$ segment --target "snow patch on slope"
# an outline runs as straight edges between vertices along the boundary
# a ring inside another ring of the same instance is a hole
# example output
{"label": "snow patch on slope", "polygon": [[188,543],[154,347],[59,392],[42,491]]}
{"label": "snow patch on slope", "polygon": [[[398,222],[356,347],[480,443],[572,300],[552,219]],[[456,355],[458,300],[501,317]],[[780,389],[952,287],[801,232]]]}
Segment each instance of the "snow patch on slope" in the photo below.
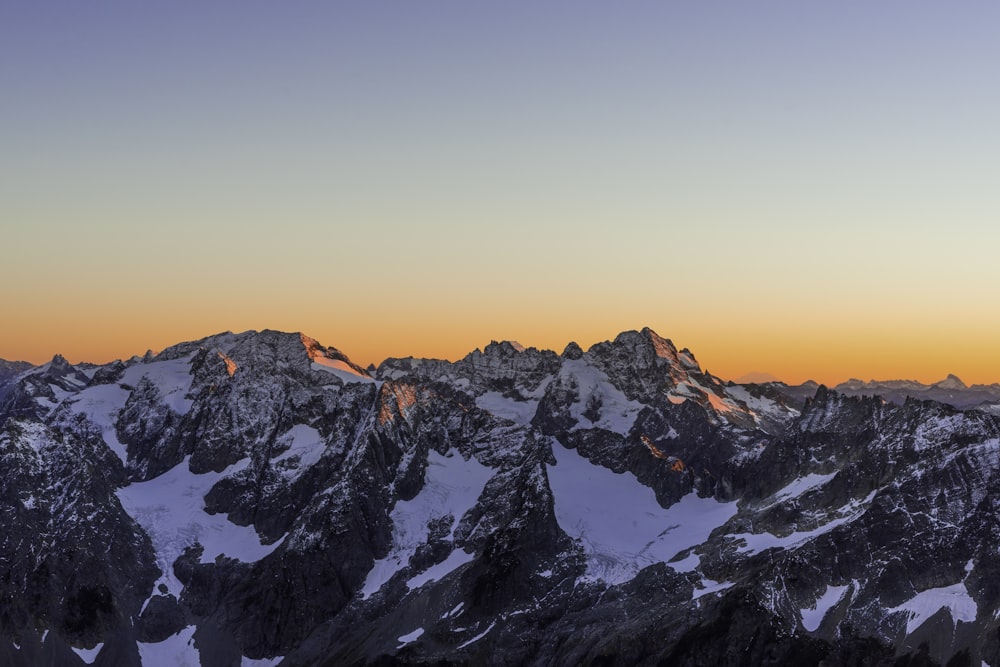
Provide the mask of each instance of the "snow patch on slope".
{"label": "snow patch on slope", "polygon": [[170,360],[136,364],[127,369],[119,382],[134,387],[145,377],[155,386],[166,405],[179,415],[185,415],[193,405],[193,401],[187,398],[193,378],[190,373],[190,363],[194,355],[192,354],[181,358]]}
{"label": "snow patch on slope", "polygon": [[[390,553],[384,558],[375,561],[362,588],[363,599],[367,599],[384,585],[397,572],[405,567],[420,545],[426,543],[429,535],[428,522],[450,514],[454,517],[450,537],[466,512],[474,506],[494,471],[478,462],[473,456],[466,460],[454,450],[443,456],[432,449],[429,453],[423,488],[412,500],[397,502],[390,515],[393,526],[393,539]],[[456,567],[462,564],[452,559],[461,559],[465,551],[457,550],[444,562]],[[429,580],[446,574],[443,563],[429,569],[427,574],[434,570],[437,574],[430,574]],[[409,581],[415,587],[425,582],[416,577]]]}
{"label": "snow patch on slope", "polygon": [[469,553],[462,549],[454,549],[444,561],[430,567],[423,573],[419,574],[407,581],[407,586],[410,590],[418,588],[426,583],[438,580],[443,578],[462,565],[466,563],[471,562],[474,558],[474,554]]}
{"label": "snow patch on slope", "polygon": [[85,664],[92,664],[96,659],[105,644],[103,642],[96,645],[96,646],[90,649],[76,648],[71,648],[81,659]]}
{"label": "snow patch on slope", "polygon": [[705,578],[700,581],[701,588],[696,588],[692,594],[692,600],[695,600],[706,595],[720,592],[731,588],[734,584],[734,582],[721,582]]}
{"label": "snow patch on slope", "polygon": [[[318,430],[307,425],[299,424],[294,426],[276,441],[283,445],[287,443],[288,448],[271,460],[272,464],[286,461],[290,462],[285,466],[290,466],[287,471],[283,471],[286,476],[295,477],[319,461],[326,448],[326,444]],[[292,465],[296,461],[297,465]]]}
{"label": "snow patch on slope", "polygon": [[812,607],[801,609],[802,626],[808,631],[813,632],[817,630],[828,611],[842,599],[849,586],[845,585],[843,586],[828,586],[824,592],[816,601]]}
{"label": "snow patch on slope", "polygon": [[742,541],[745,543],[737,549],[737,553],[746,553],[752,555],[771,548],[785,548],[798,547],[806,542],[829,532],[840,526],[851,522],[866,512],[868,505],[874,497],[876,491],[872,491],[865,499],[859,501],[855,500],[836,511],[840,516],[812,530],[794,532],[782,537],[776,536],[770,533],[745,533],[733,534],[726,536],[737,541]]}
{"label": "snow patch on slope", "polygon": [[397,649],[403,648],[406,645],[415,641],[424,634],[424,629],[421,627],[409,633],[400,636],[397,639],[400,643]]}
{"label": "snow patch on slope", "polygon": [[555,515],[560,526],[570,537],[581,540],[588,560],[586,577],[616,585],[630,580],[643,568],[657,562],[667,562],[679,552],[705,542],[715,528],[722,525],[737,513],[737,502],[723,503],[691,493],[667,509],[660,506],[652,490],[642,484],[629,472],[618,474],[592,463],[575,451],[554,444],[553,451],[558,465],[548,467],[548,475],[554,498]]}
{"label": "snow patch on slope", "polygon": [[521,425],[528,425],[536,413],[539,400],[519,401],[506,397],[501,392],[491,391],[476,398],[476,406],[501,418],[509,420]]}
{"label": "snow patch on slope", "polygon": [[952,620],[970,622],[975,621],[978,609],[977,605],[969,593],[964,581],[950,586],[924,590],[909,600],[898,606],[887,610],[891,612],[908,612],[906,633],[911,633],[942,608],[946,608],[950,611]]}
{"label": "snow patch on slope", "polygon": [[196,627],[189,626],[176,634],[160,642],[154,643],[137,642],[142,667],[201,667],[200,655],[194,644],[193,637]]}
{"label": "snow patch on slope", "polygon": [[[628,399],[623,392],[613,385],[605,373],[589,364],[583,359],[564,361],[559,373],[562,378],[575,380],[579,395],[579,400],[570,406],[570,413],[577,423],[573,430],[581,428],[599,428],[625,435],[629,433],[639,412],[645,407],[642,403]],[[584,415],[590,406],[598,406],[598,419],[592,422],[590,418]]]}
{"label": "snow patch on slope", "polygon": [[484,637],[492,631],[496,624],[496,621],[494,621],[483,631],[466,641],[459,645],[456,650],[460,650],[467,647],[472,644],[478,641]]}
{"label": "snow patch on slope", "polygon": [[836,476],[837,472],[826,474],[821,474],[811,473],[805,476],[798,478],[790,483],[774,494],[775,501],[779,502],[800,496],[815,488],[822,487]]}
{"label": "snow patch on slope", "polygon": [[127,459],[126,447],[119,441],[115,428],[118,413],[124,406],[131,392],[117,385],[110,385],[98,385],[85,389],[79,393],[67,404],[73,412],[85,414],[91,422],[101,429],[104,441],[109,447],[124,463]]}
{"label": "snow patch on slope", "polygon": [[127,449],[118,439],[115,428],[118,414],[124,407],[131,393],[126,387],[134,387],[146,377],[156,388],[165,404],[177,414],[184,415],[192,408],[193,401],[187,398],[193,379],[189,372],[192,355],[179,359],[134,364],[124,372],[119,384],[105,384],[88,387],[74,394],[63,392],[62,398],[73,412],[86,415],[89,420],[101,429],[104,441],[123,463],[127,460]]}
{"label": "snow patch on slope", "polygon": [[373,378],[363,375],[346,363],[340,360],[332,359],[316,355],[312,361],[312,369],[327,372],[334,375],[344,382],[365,382],[372,383],[376,382]]}
{"label": "snow patch on slope", "polygon": [[219,480],[244,468],[250,463],[248,458],[218,473],[213,472],[197,475],[190,471],[186,457],[181,464],[151,480],[132,484],[115,492],[123,507],[143,528],[150,537],[157,555],[157,564],[163,573],[159,582],[165,584],[171,593],[179,597],[183,587],[173,574],[172,565],[185,549],[197,542],[205,548],[200,561],[207,564],[222,554],[247,562],[257,561],[270,554],[281,542],[263,546],[253,526],[244,527],[231,523],[224,514],[211,515],[205,512],[204,497]]}
{"label": "snow patch on slope", "polygon": [[772,400],[767,398],[754,396],[744,387],[737,385],[725,387],[725,392],[730,396],[746,405],[749,410],[758,418],[763,414],[777,420],[781,420],[786,418],[791,415],[796,415],[800,412],[792,408],[783,406]]}

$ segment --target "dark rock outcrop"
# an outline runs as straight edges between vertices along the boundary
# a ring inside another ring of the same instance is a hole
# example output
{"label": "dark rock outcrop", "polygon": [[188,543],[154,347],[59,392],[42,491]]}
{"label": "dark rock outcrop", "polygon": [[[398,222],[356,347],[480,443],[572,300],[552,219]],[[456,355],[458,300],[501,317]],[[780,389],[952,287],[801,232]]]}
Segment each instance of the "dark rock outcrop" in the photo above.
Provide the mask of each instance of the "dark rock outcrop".
{"label": "dark rock outcrop", "polygon": [[[176,650],[205,664],[236,665],[245,657],[298,665],[389,664],[509,665],[644,664],[1000,664],[1000,555],[1000,416],[911,397],[900,402],[814,386],[732,385],[702,370],[691,353],[645,328],[583,350],[571,342],[561,354],[496,341],[458,361],[391,359],[369,372],[309,337],[272,331],[221,334],[101,367],[74,365],[58,356],[42,367],[18,367],[0,379],[0,658],[4,664],[77,664],[80,652],[100,665],[138,665],[146,651]],[[951,380],[936,390],[967,391]]]}

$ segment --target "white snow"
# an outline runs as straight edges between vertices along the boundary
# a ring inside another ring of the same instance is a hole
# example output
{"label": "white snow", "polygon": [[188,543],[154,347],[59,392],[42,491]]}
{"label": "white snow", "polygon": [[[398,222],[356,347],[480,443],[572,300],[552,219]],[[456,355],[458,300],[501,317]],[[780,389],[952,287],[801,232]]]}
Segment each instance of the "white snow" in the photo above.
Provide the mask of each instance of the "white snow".
{"label": "white snow", "polygon": [[[49,383],[49,387],[54,395],[54,403],[60,403],[68,397],[73,395],[74,392],[67,391],[63,389],[57,385]],[[52,399],[45,399],[48,400]]]}
{"label": "white snow", "polygon": [[96,659],[104,644],[103,642],[96,645],[96,646],[90,649],[76,648],[71,649],[87,664],[92,664]]}
{"label": "white snow", "polygon": [[43,424],[36,422],[26,422],[20,422],[20,427],[22,431],[18,441],[30,447],[35,453],[40,455],[48,440],[45,427]]}
{"label": "white snow", "polygon": [[204,496],[218,480],[243,468],[250,462],[248,458],[219,473],[194,474],[189,470],[187,457],[182,463],[152,480],[132,484],[116,492],[124,508],[144,529],[150,537],[157,555],[157,564],[164,573],[160,580],[179,598],[182,586],[174,577],[172,565],[186,547],[198,542],[204,547],[201,563],[212,562],[220,553],[247,562],[257,561],[272,552],[281,542],[263,546],[253,526],[244,527],[231,523],[224,514],[209,515],[204,510]]}
{"label": "white snow", "polygon": [[849,586],[845,585],[843,586],[827,586],[824,592],[816,601],[812,607],[801,609],[802,624],[805,629],[811,632],[816,631],[828,611],[842,599]]}
{"label": "white snow", "polygon": [[824,474],[811,473],[803,477],[798,478],[787,485],[777,492],[774,496],[776,502],[798,497],[815,488],[821,487],[834,478],[839,473],[833,472],[834,473]]}
{"label": "white snow", "polygon": [[719,582],[711,579],[703,578],[701,581],[701,588],[695,588],[692,595],[692,601],[706,595],[716,593],[727,589],[733,586],[735,582]]}
{"label": "white snow", "polygon": [[126,369],[119,383],[135,387],[145,377],[157,388],[165,404],[178,414],[182,415],[187,414],[194,402],[186,397],[190,389],[193,378],[190,373],[190,362],[194,355],[192,354],[182,358],[170,360],[136,364]]}
{"label": "white snow", "polygon": [[454,549],[444,561],[429,568],[424,572],[419,574],[407,581],[407,587],[411,590],[419,587],[426,583],[443,578],[462,565],[471,561],[474,559],[474,554],[471,554],[461,549]]}
{"label": "white snow", "polygon": [[807,531],[794,532],[786,536],[779,537],[767,532],[758,534],[752,533],[742,533],[729,536],[736,540],[742,540],[746,543],[737,549],[737,553],[744,553],[755,554],[771,548],[786,548],[799,545],[809,540],[831,531],[835,528],[850,521],[851,517],[843,517],[831,521],[815,529]]}
{"label": "white snow", "polygon": [[126,448],[118,439],[114,426],[118,413],[124,406],[129,396],[130,392],[115,384],[92,386],[80,392],[68,404],[72,411],[85,414],[94,424],[101,428],[104,441],[124,463],[127,458]]}
{"label": "white snow", "polygon": [[[186,414],[194,403],[185,397],[190,390],[192,378],[190,374],[190,356],[180,359],[136,364],[126,369],[119,383],[134,387],[145,377],[157,388],[165,404],[180,415]],[[116,384],[105,384],[86,388],[69,398],[68,405],[74,412],[84,414],[101,429],[104,441],[123,462],[127,460],[126,448],[118,439],[114,426],[118,413],[126,404],[130,391]]]}
{"label": "white snow", "polygon": [[910,634],[929,618],[943,608],[949,609],[953,620],[970,622],[975,621],[978,609],[977,605],[970,595],[963,581],[950,586],[930,589],[921,592],[906,602],[896,607],[888,609],[891,611],[903,611],[908,612],[907,628],[906,633]]}
{"label": "white snow", "polygon": [[799,414],[798,411],[791,408],[782,406],[772,400],[766,398],[753,396],[746,388],[738,385],[725,387],[725,392],[733,398],[745,404],[750,411],[759,418],[760,415],[767,415],[773,418],[780,419],[792,415]]}
{"label": "white snow", "polygon": [[193,642],[193,635],[195,631],[195,626],[190,626],[161,642],[155,643],[147,643],[137,642],[142,667],[201,667],[200,655]]}
{"label": "white snow", "polygon": [[341,360],[331,359],[321,356],[314,356],[312,363],[312,369],[328,372],[334,375],[344,382],[375,382],[374,379],[360,373],[349,365]]}
{"label": "white snow", "polygon": [[774,402],[770,400],[754,396],[742,386],[734,385],[725,388],[726,393],[733,398],[745,404],[751,411],[758,412],[764,412],[768,411],[774,406]]}
{"label": "white snow", "polygon": [[536,413],[539,400],[519,401],[506,397],[501,392],[491,391],[476,398],[476,405],[481,409],[487,410],[497,416],[522,425],[528,425]]}
{"label": "white snow", "polygon": [[744,541],[744,545],[737,549],[737,553],[744,553],[755,554],[771,548],[783,548],[796,547],[808,541],[831,531],[841,525],[849,523],[864,514],[876,491],[872,491],[866,498],[860,501],[855,500],[840,508],[836,512],[840,516],[812,530],[795,532],[780,538],[770,533],[744,533],[727,535],[732,539]]}
{"label": "white snow", "polygon": [[[474,506],[494,471],[478,462],[474,457],[466,461],[453,449],[446,456],[430,450],[423,487],[416,497],[408,501],[397,502],[390,515],[393,526],[393,543],[390,553],[384,558],[376,561],[368,575],[362,590],[363,599],[369,598],[398,571],[406,566],[418,547],[428,541],[428,521],[451,514],[455,520],[452,526],[451,535],[466,512]],[[454,558],[461,558],[462,550],[455,550],[446,562]]]}
{"label": "white snow", "polygon": [[272,463],[276,463],[297,457],[298,461],[298,466],[292,473],[296,475],[318,462],[326,448],[326,444],[317,429],[299,423],[277,439],[280,445],[288,444],[288,449],[282,452],[276,457],[272,459]]}
{"label": "white snow", "polygon": [[495,626],[496,622],[494,621],[482,632],[463,643],[458,646],[457,649],[461,649],[466,647],[472,644],[486,636]]}
{"label": "white snow", "polygon": [[697,397],[703,394],[715,411],[721,413],[737,411],[742,411],[742,408],[729,397],[720,397],[712,388],[706,387],[693,378],[689,377],[687,381],[688,385],[682,384],[678,385],[677,390],[684,386],[687,391],[683,393]]}
{"label": "white snow", "polygon": [[464,607],[464,602],[461,602],[448,612],[447,612],[441,617],[442,619],[454,617],[460,613]]}
{"label": "white snow", "polygon": [[669,564],[676,572],[688,572],[696,570],[700,565],[701,556],[691,551],[685,558],[680,560],[671,562]]}
{"label": "white snow", "polygon": [[424,630],[422,627],[403,635],[396,639],[401,642],[397,649],[402,648],[408,644],[415,641],[424,634]]}
{"label": "white snow", "polygon": [[684,368],[688,370],[700,371],[700,366],[689,352],[682,351],[677,353],[677,358]]}
{"label": "white snow", "polygon": [[[599,428],[625,435],[630,431],[638,414],[645,406],[641,403],[629,400],[621,391],[610,382],[607,375],[598,369],[590,365],[583,359],[564,361],[559,374],[564,380],[575,379],[578,388],[579,400],[570,406],[570,414],[578,421],[574,429],[587,428]],[[600,402],[599,419],[592,423],[588,417],[583,416],[592,400]]]}
{"label": "white snow", "polygon": [[643,568],[656,562],[667,562],[679,552],[704,542],[713,530],[730,519],[737,512],[737,502],[723,503],[691,493],[667,509],[660,507],[652,490],[644,486],[629,472],[618,474],[591,463],[575,451],[553,444],[557,465],[548,467],[548,476],[554,497],[555,513],[559,525],[568,535],[581,541],[588,559],[587,577],[615,584],[630,580]]}
{"label": "white snow", "polygon": [[950,441],[954,434],[963,432],[966,427],[964,423],[966,416],[962,413],[922,420],[917,427],[912,441],[913,447],[918,451]]}

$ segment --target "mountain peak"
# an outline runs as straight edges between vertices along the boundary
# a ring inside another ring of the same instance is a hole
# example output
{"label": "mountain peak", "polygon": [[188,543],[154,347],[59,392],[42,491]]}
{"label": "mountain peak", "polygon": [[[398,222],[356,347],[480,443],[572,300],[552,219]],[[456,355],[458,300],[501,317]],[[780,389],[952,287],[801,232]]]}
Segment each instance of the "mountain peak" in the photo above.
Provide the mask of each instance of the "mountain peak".
{"label": "mountain peak", "polygon": [[483,349],[483,354],[487,356],[497,354],[504,356],[510,356],[515,353],[522,353],[526,351],[526,348],[518,342],[509,340],[499,341],[493,340]]}
{"label": "mountain peak", "polygon": [[67,369],[70,365],[67,359],[61,354],[55,354],[50,362],[50,368],[55,369]]}
{"label": "mountain peak", "polygon": [[577,343],[572,341],[567,344],[561,356],[566,359],[575,360],[581,359],[583,355],[583,351]]}
{"label": "mountain peak", "polygon": [[959,378],[955,374],[950,374],[944,379],[934,384],[933,387],[941,389],[953,389],[957,390],[966,389],[967,385]]}
{"label": "mountain peak", "polygon": [[[168,348],[150,361],[60,368],[63,359],[5,382],[0,361],[0,442],[5,464],[0,560],[20,573],[38,570],[36,553],[45,556],[46,577],[10,577],[3,590],[9,613],[0,632],[3,664],[114,663],[122,654],[149,663],[277,662],[285,655],[302,664],[591,663],[608,658],[631,663],[715,664],[745,652],[748,661],[900,656],[926,637],[934,665],[993,657],[998,604],[989,594],[998,514],[989,497],[993,470],[1000,410],[959,412],[923,399],[898,406],[879,397],[854,397],[815,384],[738,386],[698,370],[693,354],[646,328],[582,349],[571,342],[562,354],[497,341],[458,360],[386,359],[371,380],[336,350],[300,333],[269,331],[222,334]],[[924,388],[910,394],[982,403],[986,390]],[[901,395],[906,381],[854,382]],[[915,530],[912,517],[940,516]],[[966,386],[952,375],[937,386]],[[954,549],[921,549],[927,543],[956,545]]]}
{"label": "mountain peak", "polygon": [[[641,331],[631,330],[619,333],[611,344],[622,352],[631,355],[637,355],[648,360],[642,365],[648,365],[655,358],[665,359],[675,363],[679,361],[677,349],[669,339],[664,339],[649,327],[645,327]],[[598,343],[591,350],[604,346],[608,343]]]}
{"label": "mountain peak", "polygon": [[366,370],[351,361],[346,355],[336,348],[324,346],[314,339],[299,332],[300,339],[310,361],[326,370],[330,370],[344,374],[369,379],[370,375]]}
{"label": "mountain peak", "polygon": [[666,339],[658,335],[655,331],[648,327],[642,329],[641,334],[650,340],[658,357],[677,360],[677,349],[670,339]]}

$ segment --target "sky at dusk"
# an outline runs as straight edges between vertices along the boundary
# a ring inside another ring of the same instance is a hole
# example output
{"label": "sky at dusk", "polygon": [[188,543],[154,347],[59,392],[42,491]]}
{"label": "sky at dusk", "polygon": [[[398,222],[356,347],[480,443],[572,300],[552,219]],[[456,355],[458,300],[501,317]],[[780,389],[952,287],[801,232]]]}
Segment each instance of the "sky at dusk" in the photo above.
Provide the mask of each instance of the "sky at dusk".
{"label": "sky at dusk", "polygon": [[498,338],[559,351],[572,339],[585,347],[643,325],[694,351],[704,368],[725,379],[763,370],[789,382],[905,377],[930,382],[954,372],[967,382],[1000,382],[1000,4],[923,2],[411,2],[41,2],[0,2],[0,357],[42,362],[59,352],[73,361],[103,362],[223,331],[268,328],[304,332],[363,364],[406,355],[457,358]]}

